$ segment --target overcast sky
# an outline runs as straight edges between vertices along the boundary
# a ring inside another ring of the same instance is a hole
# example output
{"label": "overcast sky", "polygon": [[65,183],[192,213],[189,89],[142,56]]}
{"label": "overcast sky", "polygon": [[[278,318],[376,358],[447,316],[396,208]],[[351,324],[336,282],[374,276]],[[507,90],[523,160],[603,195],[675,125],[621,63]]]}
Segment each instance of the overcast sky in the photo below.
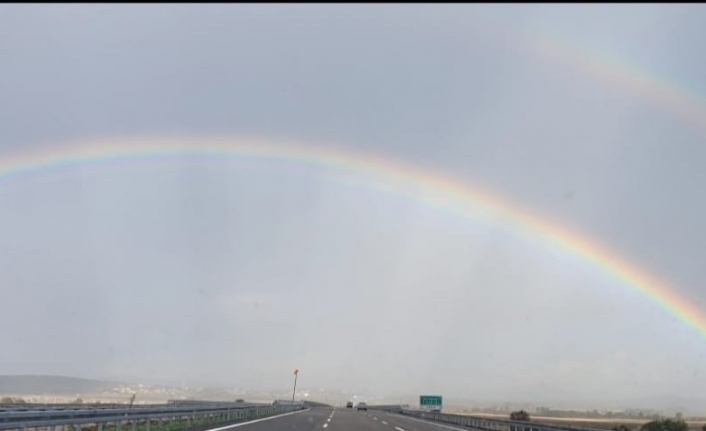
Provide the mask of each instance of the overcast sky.
{"label": "overcast sky", "polygon": [[[510,229],[452,215],[410,199],[333,181],[302,165],[270,162],[222,164],[184,160],[96,169],[80,168],[33,175],[0,184],[0,374],[30,373],[163,382],[192,382],[268,388],[289,388],[293,368],[301,368],[301,386],[376,393],[439,393],[447,396],[536,401],[656,396],[706,399],[706,340],[599,268]],[[277,140],[314,141],[454,175],[593,238],[668,284],[706,313],[706,198],[706,133],[668,106],[562,59],[541,54],[541,40],[563,44],[590,64],[589,53],[630,65],[631,70],[669,82],[697,98],[706,93],[706,10],[702,5],[588,6],[267,6],[3,5],[0,9],[0,157],[43,145],[140,134],[249,134]]]}

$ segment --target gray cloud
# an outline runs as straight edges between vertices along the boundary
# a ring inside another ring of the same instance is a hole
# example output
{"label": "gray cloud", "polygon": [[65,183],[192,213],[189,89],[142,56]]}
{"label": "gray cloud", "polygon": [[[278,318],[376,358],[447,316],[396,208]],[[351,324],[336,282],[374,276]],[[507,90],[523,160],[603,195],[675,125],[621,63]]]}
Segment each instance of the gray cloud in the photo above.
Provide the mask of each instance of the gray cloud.
{"label": "gray cloud", "polygon": [[[45,173],[2,184],[0,194],[0,282],[3,300],[1,344],[15,346],[0,358],[0,371],[8,373],[56,373],[97,377],[204,381],[267,387],[287,386],[292,366],[306,370],[306,385],[388,393],[436,391],[451,395],[514,399],[561,399],[592,400],[607,390],[619,401],[647,393],[702,397],[704,339],[598,268],[514,231],[439,211],[409,199],[345,185],[302,166],[266,162],[229,165],[183,161]],[[92,6],[3,6],[0,10],[0,146],[5,152],[30,151],[39,143],[142,133],[230,133],[319,142],[369,152],[458,176],[592,237],[671,284],[701,308],[706,208],[700,192],[705,181],[703,135],[664,105],[651,104],[578,68],[536,55],[529,39],[512,42],[492,35],[494,26],[560,39],[575,47],[615,56],[699,94],[705,61],[700,44],[705,16],[701,6],[468,6],[394,8],[390,6]]]}

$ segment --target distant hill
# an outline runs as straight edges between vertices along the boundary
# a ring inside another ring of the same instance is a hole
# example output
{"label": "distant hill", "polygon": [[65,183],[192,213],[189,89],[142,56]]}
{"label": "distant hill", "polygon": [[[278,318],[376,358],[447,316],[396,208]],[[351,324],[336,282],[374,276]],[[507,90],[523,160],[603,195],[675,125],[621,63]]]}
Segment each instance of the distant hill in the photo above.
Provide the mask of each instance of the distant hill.
{"label": "distant hill", "polygon": [[71,377],[57,376],[31,375],[0,375],[0,394],[28,395],[41,394],[49,394],[56,395],[60,394],[93,393],[105,391],[115,387],[118,383]]}

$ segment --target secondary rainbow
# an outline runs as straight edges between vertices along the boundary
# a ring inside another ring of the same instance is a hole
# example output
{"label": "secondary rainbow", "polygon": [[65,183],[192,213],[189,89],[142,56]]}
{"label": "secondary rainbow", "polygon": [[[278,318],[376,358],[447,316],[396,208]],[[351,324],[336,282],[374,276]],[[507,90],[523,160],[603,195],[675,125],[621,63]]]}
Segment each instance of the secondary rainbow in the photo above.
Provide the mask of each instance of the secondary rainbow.
{"label": "secondary rainbow", "polygon": [[507,222],[516,230],[529,235],[536,240],[545,240],[591,264],[620,281],[624,285],[638,292],[706,339],[706,318],[701,311],[669,286],[598,243],[528,210],[513,205],[494,194],[450,176],[372,155],[337,149],[331,146],[304,145],[294,142],[276,142],[255,138],[233,137],[186,138],[180,137],[145,137],[128,139],[115,139],[64,146],[40,148],[30,152],[2,158],[0,162],[0,179],[6,180],[19,175],[34,174],[54,168],[69,169],[74,167],[116,163],[123,161],[205,158],[216,160],[235,160],[254,159],[273,160],[331,169],[337,173],[352,174],[349,179],[384,192],[402,195],[439,208],[457,213],[475,220]]}
{"label": "secondary rainbow", "polygon": [[574,43],[570,42],[568,38],[542,31],[521,29],[498,22],[483,22],[475,21],[469,27],[484,38],[499,40],[508,45],[514,46],[522,52],[528,52],[551,63],[576,69],[620,92],[624,92],[661,110],[670,112],[677,119],[699,133],[702,137],[706,137],[706,100],[694,90],[683,84],[651,72],[644,68],[603,52],[589,50]]}
{"label": "secondary rainbow", "polygon": [[626,91],[636,97],[674,114],[676,118],[698,131],[702,136],[706,134],[706,103],[691,90],[679,84],[651,74],[636,66],[622,61],[617,58],[595,53],[589,53],[561,42],[553,38],[535,38],[535,49],[542,55],[562,63],[566,63],[589,74],[598,80],[608,84],[620,91]]}

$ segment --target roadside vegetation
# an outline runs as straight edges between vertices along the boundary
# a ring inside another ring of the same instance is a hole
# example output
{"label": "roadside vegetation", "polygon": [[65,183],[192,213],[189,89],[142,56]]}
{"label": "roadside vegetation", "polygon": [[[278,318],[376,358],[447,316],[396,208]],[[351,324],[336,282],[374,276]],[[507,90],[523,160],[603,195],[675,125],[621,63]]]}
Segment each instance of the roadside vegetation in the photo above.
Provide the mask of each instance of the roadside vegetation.
{"label": "roadside vegetation", "polygon": [[523,410],[519,410],[519,411],[512,412],[510,415],[510,420],[517,421],[531,421],[530,416],[527,412]]}

